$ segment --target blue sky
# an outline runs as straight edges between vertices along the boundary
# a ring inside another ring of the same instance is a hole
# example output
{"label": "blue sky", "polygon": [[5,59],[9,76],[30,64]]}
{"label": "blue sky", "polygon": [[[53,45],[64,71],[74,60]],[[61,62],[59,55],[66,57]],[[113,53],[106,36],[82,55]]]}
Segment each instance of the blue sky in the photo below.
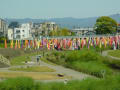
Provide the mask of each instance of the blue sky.
{"label": "blue sky", "polygon": [[55,18],[53,17],[57,18],[68,17],[83,18],[87,17],[102,16],[109,15],[113,14],[120,13],[120,0],[0,0],[0,17],[3,18]]}

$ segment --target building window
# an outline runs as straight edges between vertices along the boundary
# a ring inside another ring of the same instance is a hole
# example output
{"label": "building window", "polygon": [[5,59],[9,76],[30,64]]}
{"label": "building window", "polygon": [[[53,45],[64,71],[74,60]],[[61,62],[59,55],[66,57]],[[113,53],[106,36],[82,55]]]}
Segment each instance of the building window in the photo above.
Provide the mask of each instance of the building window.
{"label": "building window", "polygon": [[20,39],[20,35],[17,35],[16,38],[19,39]]}
{"label": "building window", "polygon": [[25,31],[23,30],[22,30],[23,32]]}
{"label": "building window", "polygon": [[16,33],[20,33],[20,30],[17,30]]}

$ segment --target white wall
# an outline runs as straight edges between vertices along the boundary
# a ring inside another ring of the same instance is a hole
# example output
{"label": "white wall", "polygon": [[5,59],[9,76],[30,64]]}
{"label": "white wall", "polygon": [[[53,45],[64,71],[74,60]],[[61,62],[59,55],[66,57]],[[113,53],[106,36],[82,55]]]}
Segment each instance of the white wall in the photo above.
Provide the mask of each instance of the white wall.
{"label": "white wall", "polygon": [[7,34],[8,39],[11,40],[13,39],[13,29],[8,29]]}

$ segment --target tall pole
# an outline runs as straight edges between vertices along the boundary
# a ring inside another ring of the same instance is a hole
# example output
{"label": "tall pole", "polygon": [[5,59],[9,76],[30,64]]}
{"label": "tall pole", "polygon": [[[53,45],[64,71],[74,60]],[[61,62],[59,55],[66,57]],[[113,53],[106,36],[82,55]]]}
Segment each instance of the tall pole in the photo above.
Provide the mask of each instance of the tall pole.
{"label": "tall pole", "polygon": [[117,35],[118,33],[118,23],[116,27]]}

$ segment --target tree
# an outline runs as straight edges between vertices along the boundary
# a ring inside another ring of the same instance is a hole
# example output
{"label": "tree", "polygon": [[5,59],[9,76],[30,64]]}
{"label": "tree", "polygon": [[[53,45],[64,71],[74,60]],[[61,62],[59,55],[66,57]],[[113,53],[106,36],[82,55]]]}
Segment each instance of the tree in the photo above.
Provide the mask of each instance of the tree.
{"label": "tree", "polygon": [[18,28],[19,27],[19,23],[17,22],[11,22],[8,27],[11,28]]}
{"label": "tree", "polygon": [[61,29],[61,34],[60,32],[61,36],[70,36],[71,35],[70,31],[66,28],[62,28],[64,29]]}
{"label": "tree", "polygon": [[0,37],[0,41],[3,40],[8,39],[5,37]]}
{"label": "tree", "polygon": [[111,34],[115,33],[117,29],[116,30],[117,26],[117,22],[113,19],[107,16],[101,16],[103,17],[99,17],[96,21],[96,23],[94,27],[95,27],[96,34]]}
{"label": "tree", "polygon": [[75,34],[73,33],[71,33],[69,29],[65,28],[62,28],[62,29],[54,31],[51,31],[49,34],[49,36],[70,36]]}

